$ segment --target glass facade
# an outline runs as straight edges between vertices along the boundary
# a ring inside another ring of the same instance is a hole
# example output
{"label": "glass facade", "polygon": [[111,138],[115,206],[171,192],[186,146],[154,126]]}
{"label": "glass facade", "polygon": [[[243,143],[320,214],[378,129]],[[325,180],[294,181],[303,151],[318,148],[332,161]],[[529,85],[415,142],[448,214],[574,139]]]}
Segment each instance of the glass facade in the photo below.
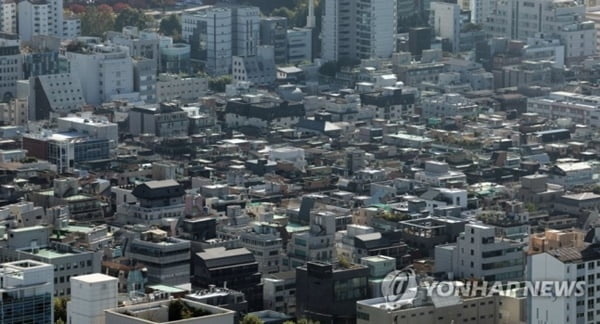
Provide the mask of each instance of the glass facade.
{"label": "glass facade", "polygon": [[15,299],[5,295],[0,303],[0,323],[7,324],[27,323],[36,324],[45,324],[53,322],[52,313],[52,295],[48,293],[46,294]]}

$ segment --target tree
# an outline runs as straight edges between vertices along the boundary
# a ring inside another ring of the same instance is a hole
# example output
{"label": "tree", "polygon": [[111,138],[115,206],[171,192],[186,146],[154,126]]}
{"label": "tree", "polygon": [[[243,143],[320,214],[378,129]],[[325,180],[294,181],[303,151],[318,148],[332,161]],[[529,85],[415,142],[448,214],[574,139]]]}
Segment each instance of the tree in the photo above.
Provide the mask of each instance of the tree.
{"label": "tree", "polygon": [[265,323],[261,320],[255,315],[249,314],[245,316],[244,317],[241,321],[240,324],[261,324]]}
{"label": "tree", "polygon": [[128,4],[121,2],[119,2],[114,5],[113,4],[113,9],[117,14],[122,12],[122,11],[126,9],[131,8]]}
{"label": "tree", "polygon": [[231,83],[232,82],[232,78],[228,75],[224,75],[219,77],[210,79],[208,85],[209,85],[209,89],[216,92],[224,92],[226,88],[226,85]]}
{"label": "tree", "polygon": [[136,27],[141,30],[147,28],[152,20],[140,10],[131,8],[126,8],[118,14],[115,20],[115,24],[114,28],[118,31],[121,31],[123,27],[132,26]]}
{"label": "tree", "polygon": [[165,35],[170,36],[174,38],[179,38],[182,31],[182,27],[179,18],[174,14],[162,19],[160,22],[159,32]]}
{"label": "tree", "polygon": [[75,3],[68,6],[69,10],[75,14],[82,14],[86,11],[86,7],[80,4],[77,4]]}
{"label": "tree", "polygon": [[57,323],[61,320],[64,324],[65,323],[67,318],[67,299],[60,297],[56,297],[58,298],[54,298],[54,322]]}
{"label": "tree", "polygon": [[108,31],[113,29],[115,21],[113,13],[111,8],[109,12],[106,8],[104,8],[89,6],[80,18],[81,22],[82,36],[92,36],[101,37]]}

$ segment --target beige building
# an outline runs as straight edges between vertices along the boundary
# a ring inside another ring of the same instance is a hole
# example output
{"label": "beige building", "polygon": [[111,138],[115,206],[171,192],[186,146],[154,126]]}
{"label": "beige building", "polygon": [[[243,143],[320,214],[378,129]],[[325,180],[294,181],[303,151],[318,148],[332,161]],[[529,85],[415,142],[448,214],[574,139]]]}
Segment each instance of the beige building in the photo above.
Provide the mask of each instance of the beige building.
{"label": "beige building", "polygon": [[463,299],[459,297],[441,297],[436,300],[420,295],[411,300],[402,300],[397,303],[388,303],[384,297],[361,301],[357,301],[357,324],[401,323],[406,324],[441,323],[461,323],[465,322],[479,324],[526,324],[526,297],[516,294],[504,296],[497,296],[476,297]]}
{"label": "beige building", "polygon": [[[155,323],[205,324],[234,324],[234,318],[235,312],[227,309],[187,300],[165,300],[139,304],[111,309],[105,311],[106,323],[117,324],[132,324]],[[170,318],[170,307],[182,305],[183,308],[193,312],[192,317],[186,319],[176,318]],[[177,305],[172,304],[177,302]]]}
{"label": "beige building", "polygon": [[559,248],[572,247],[580,249],[584,247],[584,241],[585,233],[579,230],[574,229],[564,230],[546,229],[544,233],[537,233],[530,236],[529,248],[528,253],[533,254],[541,253],[557,249]]}

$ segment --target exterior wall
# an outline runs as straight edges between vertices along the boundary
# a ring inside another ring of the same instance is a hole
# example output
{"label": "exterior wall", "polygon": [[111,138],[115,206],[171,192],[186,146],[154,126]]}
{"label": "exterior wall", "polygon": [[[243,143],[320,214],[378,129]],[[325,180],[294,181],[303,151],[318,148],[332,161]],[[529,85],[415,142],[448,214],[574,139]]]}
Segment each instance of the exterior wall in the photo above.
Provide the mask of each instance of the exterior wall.
{"label": "exterior wall", "polygon": [[118,279],[110,276],[98,274],[79,276],[71,278],[71,299],[68,303],[67,310],[67,324],[105,324],[105,314],[104,310],[117,307]]}
{"label": "exterior wall", "polygon": [[312,29],[304,28],[295,28],[287,31],[287,61],[290,63],[297,63],[305,61],[312,62]]}
{"label": "exterior wall", "polygon": [[183,100],[194,100],[205,95],[208,89],[208,80],[205,78],[181,78],[171,77],[167,75],[163,79],[159,79],[156,86],[157,96],[157,100],[160,102],[176,99]]}

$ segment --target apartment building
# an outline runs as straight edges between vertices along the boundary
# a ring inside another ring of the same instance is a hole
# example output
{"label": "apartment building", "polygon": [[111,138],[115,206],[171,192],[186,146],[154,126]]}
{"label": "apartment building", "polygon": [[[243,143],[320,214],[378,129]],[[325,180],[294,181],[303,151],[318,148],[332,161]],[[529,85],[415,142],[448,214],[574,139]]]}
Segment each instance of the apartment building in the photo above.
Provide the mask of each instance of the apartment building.
{"label": "apartment building", "polygon": [[131,193],[135,197],[137,201],[129,201],[118,205],[116,214],[118,220],[124,223],[131,224],[143,223],[149,225],[160,225],[168,224],[175,222],[183,216],[184,204],[184,191],[182,186],[174,180],[163,180],[159,181],[149,181],[135,187]]}
{"label": "apartment building", "polygon": [[0,34],[0,73],[3,77],[0,81],[0,101],[7,102],[12,99],[17,97],[17,80],[22,79],[23,69],[23,57],[20,52],[20,42],[18,36],[13,34]]}

